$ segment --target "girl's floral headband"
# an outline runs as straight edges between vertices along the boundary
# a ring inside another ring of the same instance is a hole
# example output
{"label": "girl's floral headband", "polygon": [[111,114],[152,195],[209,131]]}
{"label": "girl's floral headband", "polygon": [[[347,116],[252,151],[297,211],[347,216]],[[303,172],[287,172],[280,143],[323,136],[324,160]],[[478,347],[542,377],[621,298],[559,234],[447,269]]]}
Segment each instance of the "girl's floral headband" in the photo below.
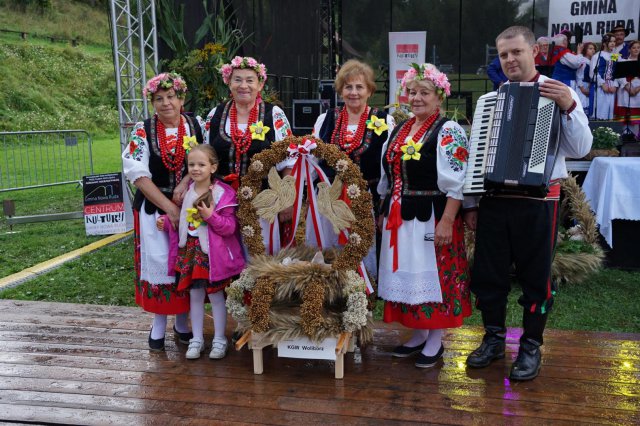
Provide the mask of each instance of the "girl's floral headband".
{"label": "girl's floral headband", "polygon": [[174,72],[169,73],[162,73],[150,79],[145,86],[143,90],[143,95],[151,101],[153,96],[160,89],[168,90],[173,88],[178,98],[183,98],[186,96],[187,86],[185,81],[182,76]]}
{"label": "girl's floral headband", "polygon": [[405,73],[401,81],[400,90],[404,92],[408,90],[408,84],[415,80],[429,80],[435,85],[436,91],[441,98],[444,98],[451,95],[450,88],[450,84],[446,75],[438,70],[433,64],[427,63],[420,64],[412,63],[409,68]]}
{"label": "girl's floral headband", "polygon": [[220,72],[223,78],[224,83],[228,85],[230,82],[231,75],[234,69],[251,69],[257,73],[259,81],[264,83],[267,79],[267,70],[264,64],[258,62],[253,57],[243,57],[237,56],[233,58],[229,64],[225,64],[220,68]]}

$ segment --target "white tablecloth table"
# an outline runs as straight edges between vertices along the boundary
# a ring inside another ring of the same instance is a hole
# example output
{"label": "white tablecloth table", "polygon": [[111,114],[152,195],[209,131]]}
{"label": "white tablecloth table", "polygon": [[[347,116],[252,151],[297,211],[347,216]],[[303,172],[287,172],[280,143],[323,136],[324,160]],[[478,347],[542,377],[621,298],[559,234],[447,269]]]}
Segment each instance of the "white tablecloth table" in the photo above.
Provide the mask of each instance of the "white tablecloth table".
{"label": "white tablecloth table", "polygon": [[640,220],[640,157],[595,157],[592,162],[582,187],[588,201],[596,216],[596,221],[600,227],[600,231],[608,244],[613,248],[612,233],[612,223],[613,219],[634,220]]}

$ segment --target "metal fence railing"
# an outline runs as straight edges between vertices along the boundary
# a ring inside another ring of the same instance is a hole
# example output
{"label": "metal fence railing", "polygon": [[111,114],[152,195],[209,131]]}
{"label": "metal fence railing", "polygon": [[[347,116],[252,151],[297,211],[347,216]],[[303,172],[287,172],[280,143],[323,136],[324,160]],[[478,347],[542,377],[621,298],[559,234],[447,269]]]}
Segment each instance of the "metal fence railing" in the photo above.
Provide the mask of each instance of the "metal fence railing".
{"label": "metal fence railing", "polygon": [[0,192],[82,182],[82,176],[93,174],[93,167],[91,149],[91,138],[87,131],[81,130],[52,130],[51,131],[0,132]]}

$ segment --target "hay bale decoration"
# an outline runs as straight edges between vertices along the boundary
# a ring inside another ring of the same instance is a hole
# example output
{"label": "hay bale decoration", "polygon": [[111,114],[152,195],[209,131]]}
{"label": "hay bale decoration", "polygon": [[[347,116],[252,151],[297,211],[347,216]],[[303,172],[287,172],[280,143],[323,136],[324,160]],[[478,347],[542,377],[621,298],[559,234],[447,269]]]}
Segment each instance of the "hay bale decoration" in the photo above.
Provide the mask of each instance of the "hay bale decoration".
{"label": "hay bale decoration", "polygon": [[[367,308],[367,294],[373,290],[362,261],[373,243],[374,233],[371,195],[358,167],[337,147],[310,136],[300,137],[293,136],[272,144],[270,148],[254,155],[238,191],[240,229],[251,258],[247,269],[227,290],[227,307],[241,330],[262,333],[265,339],[276,340],[304,337],[317,341],[346,332],[355,333],[363,344],[372,339],[371,314]],[[293,207],[294,238],[276,254],[273,249],[274,227],[278,212]],[[327,219],[344,244],[342,248],[326,247],[320,215]],[[291,175],[280,178],[274,166],[288,158],[296,160]],[[299,226],[309,226],[316,238],[319,247],[309,247],[298,237],[305,234]],[[261,235],[260,217],[271,224],[267,251]],[[332,185],[318,163],[322,159],[327,166],[336,171],[336,176]],[[270,187],[263,189],[262,183],[266,177]],[[314,174],[319,181],[314,188]]]}

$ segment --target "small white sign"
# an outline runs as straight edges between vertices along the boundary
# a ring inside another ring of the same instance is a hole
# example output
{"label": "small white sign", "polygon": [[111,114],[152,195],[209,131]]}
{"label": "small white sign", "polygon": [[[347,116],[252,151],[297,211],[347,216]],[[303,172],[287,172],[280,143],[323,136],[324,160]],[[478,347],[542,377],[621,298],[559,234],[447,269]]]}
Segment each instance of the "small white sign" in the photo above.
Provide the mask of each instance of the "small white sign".
{"label": "small white sign", "polygon": [[278,344],[278,356],[281,357],[307,359],[315,359],[336,360],[336,356],[335,351],[337,343],[337,338],[327,338],[318,343],[314,342],[307,338],[303,337],[298,339],[290,340],[281,340]]}
{"label": "small white sign", "polygon": [[122,233],[132,229],[133,220],[131,204],[128,196],[124,194],[125,185],[122,173],[113,173],[85,176],[83,178],[84,215],[86,235],[100,235]]}

